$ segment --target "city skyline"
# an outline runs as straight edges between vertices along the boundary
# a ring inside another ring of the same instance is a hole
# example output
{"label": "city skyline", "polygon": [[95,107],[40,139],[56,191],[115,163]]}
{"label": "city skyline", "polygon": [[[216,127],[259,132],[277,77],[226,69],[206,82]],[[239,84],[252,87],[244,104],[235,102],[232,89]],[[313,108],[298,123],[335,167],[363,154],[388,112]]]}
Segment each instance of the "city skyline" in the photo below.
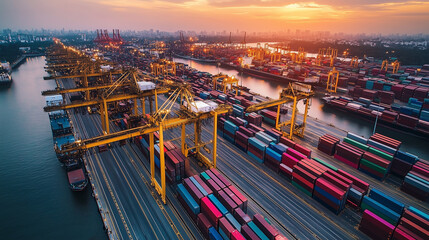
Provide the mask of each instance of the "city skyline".
{"label": "city skyline", "polygon": [[290,29],[298,29],[314,31],[320,31],[341,32],[349,34],[365,33],[370,34],[376,33],[385,34],[408,34],[429,33],[426,23],[429,22],[429,1],[423,1],[370,0],[358,1],[347,1],[331,0],[309,1],[255,0],[244,1],[234,0],[131,0],[124,1],[112,0],[81,0],[71,1],[37,0],[33,1],[15,0],[7,0],[1,2],[0,28],[27,29],[73,29],[92,30],[100,28],[119,28],[125,30],[133,30],[158,29],[162,31],[192,30],[199,31],[206,30],[221,31],[225,30],[234,32],[238,29],[252,32],[271,31],[275,32]]}

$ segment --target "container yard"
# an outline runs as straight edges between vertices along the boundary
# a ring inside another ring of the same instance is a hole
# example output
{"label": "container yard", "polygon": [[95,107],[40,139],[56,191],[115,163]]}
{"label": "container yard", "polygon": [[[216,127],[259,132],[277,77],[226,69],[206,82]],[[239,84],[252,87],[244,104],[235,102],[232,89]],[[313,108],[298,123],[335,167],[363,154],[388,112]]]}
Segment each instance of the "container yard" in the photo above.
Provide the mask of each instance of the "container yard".
{"label": "container yard", "polygon": [[[69,46],[57,39],[47,51],[44,81],[55,81],[57,88],[43,91],[53,137],[54,148],[58,159],[64,167],[70,188],[74,191],[92,190],[108,239],[399,239],[427,239],[429,224],[429,163],[416,152],[403,151],[402,141],[376,131],[366,138],[357,132],[346,131],[308,115],[312,100],[323,92],[323,101],[328,107],[344,111],[397,128],[395,131],[407,131],[427,141],[426,114],[429,81],[427,71],[401,67],[398,62],[377,64],[363,60],[338,58],[336,49],[321,49],[317,57],[308,57],[302,48],[297,53],[279,45],[268,45],[251,48],[217,46],[203,52],[199,46],[180,43],[170,47],[161,42],[152,42],[150,51],[135,51],[136,46],[124,48],[119,32],[114,31],[114,40],[108,41],[104,31],[98,31],[96,48],[90,49],[79,46]],[[275,99],[264,97],[239,83],[238,77],[220,73],[212,74],[169,59],[168,55],[227,66],[245,74],[254,74],[270,81],[283,81],[286,85]],[[277,68],[263,74],[268,63],[274,61]]]}

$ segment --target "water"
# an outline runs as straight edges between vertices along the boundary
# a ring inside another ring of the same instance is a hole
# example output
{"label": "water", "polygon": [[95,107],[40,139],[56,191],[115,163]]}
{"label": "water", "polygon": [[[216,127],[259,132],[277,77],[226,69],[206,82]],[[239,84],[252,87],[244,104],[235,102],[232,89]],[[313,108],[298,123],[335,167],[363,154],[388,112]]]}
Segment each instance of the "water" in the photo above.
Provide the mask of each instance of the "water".
{"label": "water", "polygon": [[0,239],[106,239],[101,218],[98,212],[95,200],[92,198],[90,187],[83,192],[72,192],[68,187],[66,173],[56,158],[53,148],[53,142],[47,113],[43,113],[44,99],[41,95],[42,90],[55,88],[54,81],[43,81],[45,61],[43,57],[29,59],[13,72],[13,83],[9,89],[0,89],[0,196]]}
{"label": "water", "polygon": [[[317,94],[311,101],[311,106],[308,115],[336,126],[338,128],[355,133],[357,133],[367,138],[372,135],[374,125],[374,121],[367,120],[344,112],[337,111],[328,107],[324,107],[322,100],[323,94]],[[274,99],[278,98],[281,90],[287,86],[286,84],[273,81],[272,82],[262,79],[246,75],[245,74],[241,76],[238,71],[230,69],[220,68],[213,64],[202,63],[186,59],[174,58],[174,61],[183,63],[204,72],[208,72],[212,74],[218,74],[219,72],[230,75],[236,76],[240,81],[239,83],[247,87],[252,91]],[[375,131],[380,133],[399,140],[403,142],[400,149],[414,154],[424,159],[429,160],[429,149],[427,146],[428,140],[423,138],[402,132],[394,131],[390,128],[379,125],[378,124]],[[304,111],[304,106],[302,100],[298,105],[298,109],[302,114]]]}

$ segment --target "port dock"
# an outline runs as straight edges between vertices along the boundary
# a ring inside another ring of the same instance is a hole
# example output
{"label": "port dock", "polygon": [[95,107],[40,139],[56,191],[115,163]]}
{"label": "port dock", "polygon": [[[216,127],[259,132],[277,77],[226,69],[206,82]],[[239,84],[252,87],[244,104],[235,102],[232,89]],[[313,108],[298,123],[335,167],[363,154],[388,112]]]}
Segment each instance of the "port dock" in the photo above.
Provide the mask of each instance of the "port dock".
{"label": "port dock", "polygon": [[[113,142],[108,144],[106,150],[91,148],[84,152],[83,159],[95,200],[96,199],[109,239],[204,239],[203,234],[179,201],[176,187],[178,183],[167,184],[165,191],[166,204],[153,186],[150,163],[132,137],[122,142]],[[276,172],[251,158],[248,154],[224,138],[218,135],[216,152],[217,162],[215,166],[248,200],[248,215],[262,214],[282,234],[288,239],[370,239],[358,227],[363,213],[348,205],[337,215],[320,203],[295,187],[285,175]],[[311,117],[306,117],[305,138],[294,138],[294,141],[312,151],[312,156],[322,159],[328,163],[349,173],[408,206],[413,206],[429,212],[429,204],[411,197],[399,189],[402,179],[391,175],[384,181],[380,181],[317,150],[319,137],[327,133],[341,139],[346,136],[347,132]],[[120,132],[122,130],[115,119],[109,119],[106,107],[93,111],[86,105],[67,109],[72,124],[74,137],[80,141]],[[153,101],[159,106],[164,106],[169,100],[168,95],[156,95],[154,100],[138,102],[136,97],[133,107],[134,115],[141,116],[148,114],[146,110],[153,108]],[[179,146],[182,134],[193,136],[196,127],[189,125],[181,129],[177,128],[166,129],[163,134],[165,139]],[[216,133],[214,121],[207,120],[201,126],[199,141],[205,143],[212,141],[214,132]],[[55,80],[59,89],[65,90],[78,88],[75,79],[63,77]],[[207,169],[202,160],[198,161],[193,157],[189,157],[190,172],[199,173]],[[213,151],[213,146],[199,152],[208,159]],[[73,104],[71,93],[65,93],[64,105]],[[254,95],[255,101],[262,104],[273,100]],[[292,110],[279,115],[280,120],[290,119]],[[182,106],[176,102],[168,111],[179,112]],[[298,122],[305,122],[305,117],[299,113],[296,117]],[[186,145],[191,146],[196,139],[186,138]],[[264,122],[261,126],[266,129],[273,128]],[[160,173],[156,173],[155,180],[161,179]],[[107,97],[103,95],[104,105]],[[158,78],[153,78],[158,81],[162,81]],[[90,96],[89,91],[85,95]]]}

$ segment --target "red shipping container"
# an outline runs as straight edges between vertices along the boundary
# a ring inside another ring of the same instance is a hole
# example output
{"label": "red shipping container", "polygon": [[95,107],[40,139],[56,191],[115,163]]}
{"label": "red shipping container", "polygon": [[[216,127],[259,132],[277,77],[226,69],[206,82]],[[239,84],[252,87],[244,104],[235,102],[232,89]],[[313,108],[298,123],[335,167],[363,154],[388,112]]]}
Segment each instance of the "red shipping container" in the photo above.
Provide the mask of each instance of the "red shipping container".
{"label": "red shipping container", "polygon": [[259,214],[255,214],[253,218],[253,221],[258,228],[271,240],[275,240],[275,237],[280,234],[279,233],[276,229],[267,222],[263,216]]}
{"label": "red shipping container", "polygon": [[219,219],[219,228],[227,235],[229,239],[231,239],[231,235],[232,233],[235,229],[228,220],[224,217],[223,217]]}
{"label": "red shipping container", "polygon": [[197,219],[197,225],[205,237],[208,238],[208,231],[211,226],[212,228],[212,225],[206,216],[202,213],[199,213]]}
{"label": "red shipping container", "polygon": [[280,143],[282,143],[287,146],[291,148],[295,148],[294,147],[296,143],[289,139],[285,137],[281,137],[280,139]]}
{"label": "red shipping container", "polygon": [[222,215],[218,209],[214,205],[207,197],[205,197],[201,199],[201,209],[202,211],[207,217],[213,226],[217,229],[218,227],[218,222]]}
{"label": "red shipping container", "polygon": [[247,207],[248,199],[241,194],[235,187],[231,185],[229,188],[243,203],[243,211],[246,212],[247,212]]}
{"label": "red shipping container", "polygon": [[238,230],[234,230],[231,235],[231,240],[246,240],[243,236]]}
{"label": "red shipping container", "polygon": [[303,154],[307,157],[310,158],[311,156],[311,150],[302,146],[298,144],[295,144],[294,149]]}

